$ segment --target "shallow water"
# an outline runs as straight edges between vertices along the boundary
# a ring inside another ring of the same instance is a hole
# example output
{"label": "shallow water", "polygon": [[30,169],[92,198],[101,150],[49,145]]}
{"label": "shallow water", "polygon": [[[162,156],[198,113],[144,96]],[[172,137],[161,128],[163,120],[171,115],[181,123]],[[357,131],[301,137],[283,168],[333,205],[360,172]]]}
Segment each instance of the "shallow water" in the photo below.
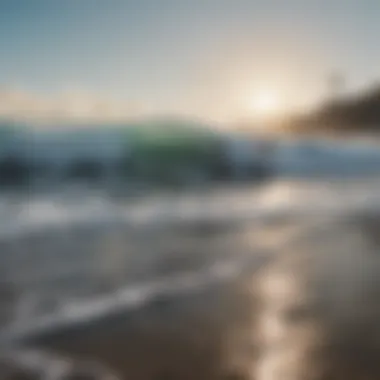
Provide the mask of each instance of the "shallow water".
{"label": "shallow water", "polygon": [[[297,339],[296,347],[284,345],[285,355],[307,355],[315,347],[316,331],[330,320],[330,315],[306,328],[315,310],[293,305],[294,293],[304,298],[301,285],[286,290],[289,283],[277,276],[268,293],[260,288],[265,283],[265,268],[280,268],[282,273],[291,273],[297,266],[291,263],[291,272],[282,271],[278,257],[296,249],[302,251],[326,249],[329,229],[321,235],[315,232],[325,225],[331,225],[331,238],[340,250],[349,252],[357,244],[347,226],[339,227],[348,218],[358,213],[373,214],[380,206],[379,179],[366,180],[280,180],[258,187],[223,188],[180,195],[161,195],[138,201],[113,200],[98,193],[37,195],[16,199],[11,204],[4,197],[0,202],[6,213],[2,213],[1,266],[3,310],[0,343],[4,348],[20,343],[49,349],[69,357],[94,359],[108,365],[127,378],[146,379],[187,378],[191,379],[252,378],[263,380],[286,378],[275,374],[283,360],[269,354],[262,359],[263,347]],[[284,324],[281,310],[290,309],[291,318],[300,321],[302,328],[293,330],[292,324]],[[330,282],[338,278],[342,261],[339,255],[336,262],[331,261]],[[292,380],[302,378],[300,367],[283,369]],[[349,274],[336,282],[341,286],[355,284],[353,272],[343,272]],[[362,262],[349,257],[347,269],[358,268]],[[369,250],[359,245],[355,252]],[[341,305],[348,307],[350,297]],[[335,299],[345,299],[339,293]]]}

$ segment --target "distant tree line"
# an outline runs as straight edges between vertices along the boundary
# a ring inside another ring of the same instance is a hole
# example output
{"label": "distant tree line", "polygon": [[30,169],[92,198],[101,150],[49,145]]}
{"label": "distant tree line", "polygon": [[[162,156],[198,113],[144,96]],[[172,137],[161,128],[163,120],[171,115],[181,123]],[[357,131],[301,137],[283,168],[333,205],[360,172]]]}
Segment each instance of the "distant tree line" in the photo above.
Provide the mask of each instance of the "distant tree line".
{"label": "distant tree line", "polygon": [[380,132],[380,85],[377,85],[363,93],[352,96],[340,97],[326,102],[318,109],[310,114],[294,118],[289,122],[287,127],[291,130],[300,132],[317,131],[335,132],[339,133],[362,132],[376,133]]}

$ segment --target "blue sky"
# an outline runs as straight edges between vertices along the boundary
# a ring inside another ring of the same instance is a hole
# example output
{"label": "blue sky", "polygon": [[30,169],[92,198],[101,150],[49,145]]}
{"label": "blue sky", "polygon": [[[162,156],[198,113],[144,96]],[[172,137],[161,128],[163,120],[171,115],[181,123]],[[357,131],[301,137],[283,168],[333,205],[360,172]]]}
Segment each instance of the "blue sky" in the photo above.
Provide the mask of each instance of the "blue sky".
{"label": "blue sky", "polygon": [[380,78],[380,51],[378,40],[380,33],[380,1],[374,0],[132,0],[0,0],[0,83],[4,88],[15,87],[39,96],[51,97],[68,88],[79,88],[91,93],[164,112],[204,115],[238,116],[244,113],[245,101],[258,89],[272,88],[294,107],[318,101],[326,90],[325,77],[333,70],[339,70],[345,75],[349,89],[360,88]]}

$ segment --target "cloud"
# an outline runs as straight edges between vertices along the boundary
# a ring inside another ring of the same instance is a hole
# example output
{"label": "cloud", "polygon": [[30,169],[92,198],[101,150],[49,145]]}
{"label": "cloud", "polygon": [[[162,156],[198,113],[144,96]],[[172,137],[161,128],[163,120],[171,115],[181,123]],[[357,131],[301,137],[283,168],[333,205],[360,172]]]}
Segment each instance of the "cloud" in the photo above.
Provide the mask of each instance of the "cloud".
{"label": "cloud", "polygon": [[82,89],[69,89],[50,97],[14,88],[2,88],[0,91],[0,117],[9,118],[19,120],[52,121],[114,121],[130,119],[141,115],[144,111],[142,107],[106,97],[91,93]]}

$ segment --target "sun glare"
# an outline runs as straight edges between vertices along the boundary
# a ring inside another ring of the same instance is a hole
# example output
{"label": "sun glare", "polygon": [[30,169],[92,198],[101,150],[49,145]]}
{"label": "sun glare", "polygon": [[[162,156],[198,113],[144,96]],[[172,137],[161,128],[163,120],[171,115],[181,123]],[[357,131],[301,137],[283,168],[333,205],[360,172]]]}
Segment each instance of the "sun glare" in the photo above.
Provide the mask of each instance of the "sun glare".
{"label": "sun glare", "polygon": [[249,101],[249,107],[250,111],[256,116],[274,116],[280,112],[282,107],[281,106],[281,102],[279,97],[276,93],[268,91],[263,91],[257,93],[253,95]]}

